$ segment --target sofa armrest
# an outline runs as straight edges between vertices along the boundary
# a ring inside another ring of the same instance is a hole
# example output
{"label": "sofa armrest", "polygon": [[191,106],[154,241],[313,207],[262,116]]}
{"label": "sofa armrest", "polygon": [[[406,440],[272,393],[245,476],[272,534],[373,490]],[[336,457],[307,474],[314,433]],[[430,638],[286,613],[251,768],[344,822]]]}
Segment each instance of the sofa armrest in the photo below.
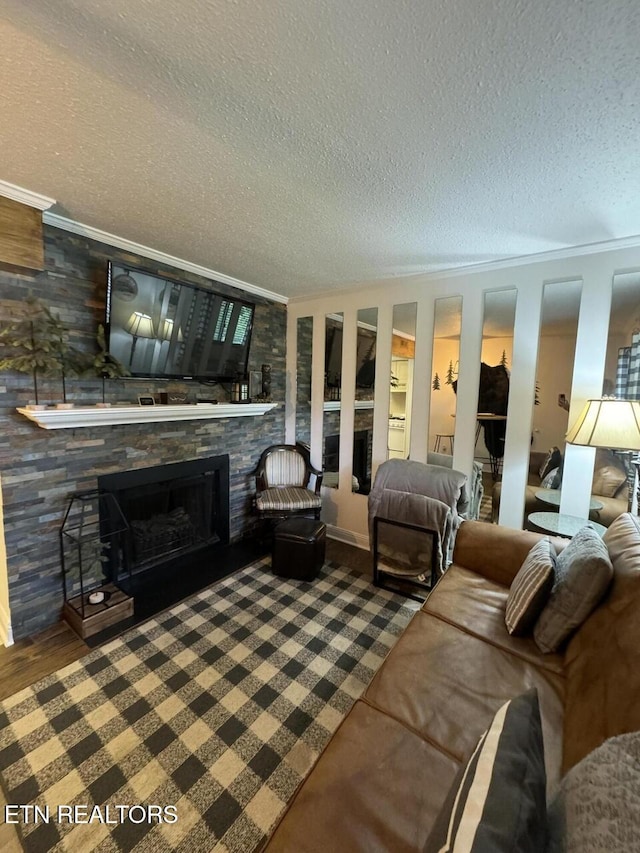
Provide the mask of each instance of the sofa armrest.
{"label": "sofa armrest", "polygon": [[[459,528],[456,539],[453,557],[454,563],[477,573],[493,581],[509,587],[532,546],[542,538],[543,534],[490,524],[484,522],[464,521]],[[551,537],[558,553],[566,546],[566,540]]]}

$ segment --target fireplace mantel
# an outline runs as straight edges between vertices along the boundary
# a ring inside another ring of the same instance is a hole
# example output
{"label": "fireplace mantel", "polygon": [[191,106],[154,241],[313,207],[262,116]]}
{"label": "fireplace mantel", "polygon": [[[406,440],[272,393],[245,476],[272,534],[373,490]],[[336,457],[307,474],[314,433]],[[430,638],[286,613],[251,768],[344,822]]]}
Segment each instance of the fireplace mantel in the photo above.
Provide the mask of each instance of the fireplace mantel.
{"label": "fireplace mantel", "polygon": [[92,406],[76,407],[65,409],[48,408],[42,409],[18,408],[18,412],[44,429],[57,429],[145,423],[255,416],[263,415],[277,406],[277,403],[245,403],[235,404],[223,403],[221,404],[195,404],[140,406],[112,406],[108,407]]}

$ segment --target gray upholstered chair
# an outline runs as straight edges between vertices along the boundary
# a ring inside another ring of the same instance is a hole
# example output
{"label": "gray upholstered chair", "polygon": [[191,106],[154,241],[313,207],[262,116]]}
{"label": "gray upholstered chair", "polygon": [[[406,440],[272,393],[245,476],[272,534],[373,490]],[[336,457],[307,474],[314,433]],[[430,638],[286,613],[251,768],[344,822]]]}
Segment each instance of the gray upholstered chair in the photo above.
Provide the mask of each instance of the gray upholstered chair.
{"label": "gray upholstered chair", "polygon": [[302,444],[291,445],[279,444],[268,447],[262,454],[254,472],[256,481],[255,509],[262,518],[283,519],[295,516],[300,516],[319,519],[321,508],[320,488],[323,474],[312,465],[308,448]]}
{"label": "gray upholstered chair", "polygon": [[[462,473],[446,467],[409,460],[391,459],[379,466],[368,501],[368,511],[370,542],[373,558],[373,577],[375,585],[394,589],[398,582],[421,587],[423,591],[431,588],[449,564],[458,527],[468,509],[467,477]],[[423,593],[418,595],[410,597],[425,598]]]}

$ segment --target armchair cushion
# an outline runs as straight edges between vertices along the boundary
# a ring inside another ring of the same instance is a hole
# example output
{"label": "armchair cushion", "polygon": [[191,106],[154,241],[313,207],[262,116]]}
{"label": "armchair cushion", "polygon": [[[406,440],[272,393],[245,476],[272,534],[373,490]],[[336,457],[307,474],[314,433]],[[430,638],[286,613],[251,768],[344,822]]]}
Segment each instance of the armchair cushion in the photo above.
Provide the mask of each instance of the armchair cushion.
{"label": "armchair cushion", "polygon": [[256,506],[259,511],[264,512],[302,510],[320,508],[322,502],[320,496],[303,487],[294,487],[278,486],[259,492],[256,496]]}

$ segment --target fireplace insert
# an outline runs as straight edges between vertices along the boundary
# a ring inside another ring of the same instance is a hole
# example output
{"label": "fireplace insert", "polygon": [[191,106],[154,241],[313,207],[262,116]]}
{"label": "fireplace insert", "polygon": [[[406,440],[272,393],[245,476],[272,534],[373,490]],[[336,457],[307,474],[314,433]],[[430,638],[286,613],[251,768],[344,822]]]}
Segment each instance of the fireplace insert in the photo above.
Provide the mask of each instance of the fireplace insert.
{"label": "fireplace insert", "polygon": [[[100,476],[98,480],[98,488],[114,495],[129,527],[119,534],[116,545],[109,552],[111,578],[115,580],[151,570],[156,566],[174,563],[178,569],[180,558],[215,545],[226,545],[229,541],[229,458],[227,454],[203,459],[169,464]],[[106,518],[100,521],[107,527],[111,520]]]}

